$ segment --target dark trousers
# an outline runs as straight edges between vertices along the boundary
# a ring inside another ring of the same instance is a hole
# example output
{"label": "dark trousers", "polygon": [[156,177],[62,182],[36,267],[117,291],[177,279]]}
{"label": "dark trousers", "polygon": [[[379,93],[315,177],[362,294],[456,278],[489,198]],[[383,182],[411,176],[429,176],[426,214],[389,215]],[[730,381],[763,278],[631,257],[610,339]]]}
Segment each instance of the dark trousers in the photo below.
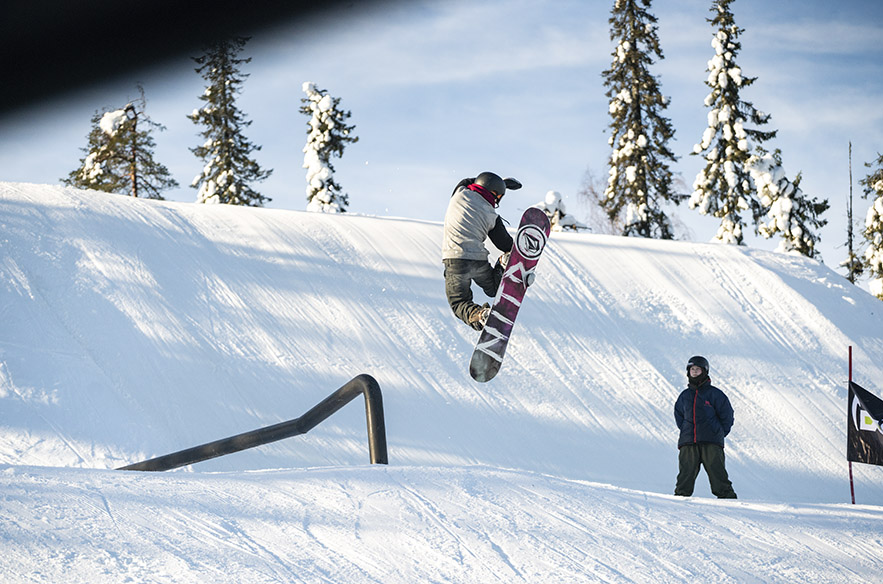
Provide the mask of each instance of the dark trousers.
{"label": "dark trousers", "polygon": [[679,471],[676,482],[675,495],[682,496],[692,496],[694,485],[700,469],[700,465],[704,467],[709,479],[712,493],[719,498],[737,498],[725,467],[724,448],[716,444],[706,443],[698,443],[696,444],[687,444],[679,449]]}
{"label": "dark trousers", "polygon": [[473,281],[491,298],[495,296],[502,277],[502,269],[493,268],[486,260],[443,259],[446,297],[455,315],[465,323],[470,324],[469,320],[481,307],[473,301],[473,296],[471,285]]}

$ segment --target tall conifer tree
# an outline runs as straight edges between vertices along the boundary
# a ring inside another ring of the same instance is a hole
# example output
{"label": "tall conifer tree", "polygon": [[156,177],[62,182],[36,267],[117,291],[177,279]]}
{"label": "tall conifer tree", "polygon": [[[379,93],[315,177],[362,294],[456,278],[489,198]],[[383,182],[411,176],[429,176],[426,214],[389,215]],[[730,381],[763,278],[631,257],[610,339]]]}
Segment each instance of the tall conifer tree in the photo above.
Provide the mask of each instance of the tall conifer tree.
{"label": "tall conifer tree", "polygon": [[200,99],[206,104],[188,116],[195,124],[205,126],[200,135],[206,140],[202,146],[190,149],[194,154],[205,162],[202,172],[195,177],[191,185],[198,190],[197,202],[255,206],[261,206],[270,199],[257,192],[251,187],[251,183],[264,180],[271,175],[272,170],[263,170],[251,156],[253,152],[262,149],[246,138],[242,130],[252,124],[236,105],[236,99],[241,92],[242,83],[249,76],[240,71],[241,66],[250,62],[251,58],[240,59],[236,57],[243,49],[249,38],[238,37],[221,41],[208,48],[204,55],[192,59],[199,65],[195,70],[209,83]]}
{"label": "tall conifer tree", "polygon": [[694,145],[693,155],[704,155],[706,165],[697,175],[689,202],[690,208],[697,208],[701,214],[709,214],[722,220],[715,239],[724,243],[743,244],[745,222],[742,214],[749,211],[755,227],[759,224],[765,211],[757,195],[747,163],[750,157],[752,148],[775,136],[776,131],[761,131],[755,127],[768,123],[770,116],[759,111],[749,102],[743,101],[740,96],[741,90],[753,84],[756,78],[745,77],[735,61],[742,44],[738,40],[743,30],[736,26],[730,7],[732,0],[714,0],[711,10],[714,15],[709,21],[716,30],[712,43],[716,55],[708,62],[708,76],[705,84],[712,88],[705,100],[705,106],[709,108],[708,125],[699,144]]}
{"label": "tall conifer tree", "polygon": [[93,126],[88,136],[88,146],[82,150],[87,154],[80,162],[80,166],[61,181],[68,185],[143,198],[162,199],[161,191],[179,186],[165,166],[155,161],[153,155],[155,143],[151,135],[152,130],[165,130],[163,126],[150,120],[145,113],[146,101],[140,86],[141,98],[119,109],[95,113],[92,119]]}
{"label": "tall conifer tree", "polygon": [[873,196],[874,198],[866,216],[863,234],[868,244],[864,254],[863,265],[867,274],[871,277],[870,292],[883,301],[883,155],[878,155],[878,159],[873,163],[866,163],[866,166],[873,169],[871,173],[860,182],[865,187],[863,196],[867,198]]}
{"label": "tall conifer tree", "polygon": [[351,134],[355,126],[345,124],[351,115],[350,111],[341,110],[339,106],[340,98],[334,98],[328,94],[327,90],[319,89],[311,82],[304,82],[303,87],[306,97],[302,98],[300,112],[310,117],[307,126],[307,143],[303,149],[304,155],[303,167],[307,169],[306,179],[307,183],[306,191],[308,203],[307,210],[315,212],[345,212],[349,202],[348,195],[342,192],[341,188],[334,178],[334,168],[331,162],[332,156],[342,157],[346,143],[355,143],[359,138]]}
{"label": "tall conifer tree", "polygon": [[673,235],[672,224],[660,205],[665,201],[679,202],[672,190],[672,174],[668,165],[676,159],[668,145],[674,134],[669,120],[661,115],[669,103],[662,94],[657,79],[648,71],[655,59],[663,58],[657,34],[656,18],[648,11],[652,0],[615,0],[609,21],[611,27],[610,36],[617,44],[610,69],[603,72],[611,116],[609,144],[613,149],[609,162],[609,177],[602,204],[612,220],[623,218],[623,235],[671,239]]}

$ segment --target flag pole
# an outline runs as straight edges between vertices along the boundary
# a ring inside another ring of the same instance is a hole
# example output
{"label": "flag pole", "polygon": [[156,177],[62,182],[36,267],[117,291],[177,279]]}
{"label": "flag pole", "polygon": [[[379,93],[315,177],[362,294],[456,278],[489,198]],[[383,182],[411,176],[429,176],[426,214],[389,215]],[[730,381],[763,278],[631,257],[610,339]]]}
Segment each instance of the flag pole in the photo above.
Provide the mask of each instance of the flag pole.
{"label": "flag pole", "polygon": [[[851,501],[854,506],[855,503],[854,485],[853,476],[853,471],[852,462],[850,459],[849,463],[849,477],[850,483]],[[849,382],[852,382],[852,348],[851,344],[848,348],[848,364]],[[848,408],[850,407],[848,404]]]}

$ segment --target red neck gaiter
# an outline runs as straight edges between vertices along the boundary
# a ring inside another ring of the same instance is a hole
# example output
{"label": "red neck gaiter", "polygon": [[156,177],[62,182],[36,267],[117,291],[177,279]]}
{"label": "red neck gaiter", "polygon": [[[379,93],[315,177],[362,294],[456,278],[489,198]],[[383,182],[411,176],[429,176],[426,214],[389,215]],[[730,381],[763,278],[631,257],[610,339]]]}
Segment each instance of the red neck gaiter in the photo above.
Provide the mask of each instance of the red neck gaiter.
{"label": "red neck gaiter", "polygon": [[474,183],[466,187],[468,189],[478,193],[490,204],[495,208],[499,205],[499,200],[495,194],[481,185]]}

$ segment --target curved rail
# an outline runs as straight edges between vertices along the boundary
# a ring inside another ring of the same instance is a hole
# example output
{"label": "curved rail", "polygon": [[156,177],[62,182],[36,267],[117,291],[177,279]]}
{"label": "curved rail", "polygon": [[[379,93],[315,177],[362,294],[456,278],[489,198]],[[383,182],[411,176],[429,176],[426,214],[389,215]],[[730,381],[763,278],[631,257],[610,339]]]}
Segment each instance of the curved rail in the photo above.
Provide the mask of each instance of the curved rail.
{"label": "curved rail", "polygon": [[173,469],[259,446],[297,435],[305,434],[361,394],[365,396],[370,462],[374,464],[388,464],[385,424],[380,387],[374,378],[366,374],[361,374],[350,381],[300,417],[295,419],[223,439],[119,468],[117,470],[162,471]]}

